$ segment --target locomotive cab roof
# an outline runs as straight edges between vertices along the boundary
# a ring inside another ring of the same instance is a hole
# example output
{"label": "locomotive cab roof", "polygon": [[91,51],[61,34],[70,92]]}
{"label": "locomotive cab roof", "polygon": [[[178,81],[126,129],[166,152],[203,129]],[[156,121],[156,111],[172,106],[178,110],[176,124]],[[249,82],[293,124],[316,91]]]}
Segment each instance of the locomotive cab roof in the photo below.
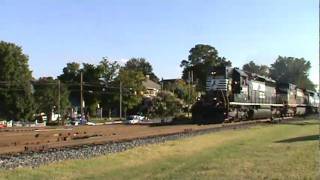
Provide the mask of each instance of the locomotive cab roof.
{"label": "locomotive cab roof", "polygon": [[234,68],[235,71],[241,75],[239,76],[248,77],[247,73],[242,70],[241,70],[238,68]]}

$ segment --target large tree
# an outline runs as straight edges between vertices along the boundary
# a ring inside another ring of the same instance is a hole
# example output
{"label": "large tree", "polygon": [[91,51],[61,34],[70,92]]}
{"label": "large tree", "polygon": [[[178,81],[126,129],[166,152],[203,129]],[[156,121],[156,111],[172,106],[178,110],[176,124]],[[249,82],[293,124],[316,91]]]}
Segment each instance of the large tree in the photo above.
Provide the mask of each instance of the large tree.
{"label": "large tree", "polygon": [[61,82],[67,85],[69,92],[69,98],[70,102],[72,105],[76,105],[76,104],[80,105],[80,73],[81,67],[80,69],[80,64],[75,62],[70,62],[72,63],[67,63],[66,67],[63,68],[63,72],[58,78]]}
{"label": "large tree", "polygon": [[62,74],[57,78],[63,82],[67,83],[68,82],[76,82],[80,81],[80,64],[75,62],[70,62],[72,63],[67,63],[66,67],[63,68],[63,74]]}
{"label": "large tree", "polygon": [[[145,79],[145,78],[142,72],[138,71],[130,70],[126,70],[122,68],[119,73],[119,75],[113,83],[114,85],[119,87],[120,83],[122,84],[122,99],[123,111],[126,115],[126,111],[134,109],[137,106],[141,104],[143,96],[142,92],[143,93],[145,89],[142,83]],[[115,92],[114,101],[119,102],[119,93],[120,92],[116,93]]]}
{"label": "large tree", "polygon": [[98,66],[96,67],[99,69],[100,73],[100,78],[99,78],[105,86],[108,86],[117,76],[119,72],[120,66],[117,61],[110,61],[107,57],[103,57]]}
{"label": "large tree", "polygon": [[0,116],[11,119],[18,120],[31,120],[33,113],[33,102],[31,85],[32,75],[29,69],[28,60],[28,56],[22,53],[22,48],[12,43],[0,41]]}
{"label": "large tree", "polygon": [[100,98],[101,102],[101,107],[105,110],[110,110],[110,112],[114,109],[118,108],[118,104],[119,103],[114,100],[114,96],[117,96],[119,91],[119,85],[114,82],[117,77],[118,77],[120,66],[116,61],[111,61],[107,58],[103,58],[100,62],[97,68],[98,68],[101,73],[101,77],[99,79],[102,86],[102,90]]}
{"label": "large tree", "polygon": [[187,60],[182,60],[181,65],[180,65],[183,69],[183,74],[182,78],[188,81],[189,79],[189,75],[188,75],[190,71],[193,71],[193,77],[197,85],[197,89],[200,91],[205,91],[207,75],[208,75],[211,67],[214,66],[218,66],[222,65],[227,66],[231,66],[231,62],[227,60],[223,57],[219,57],[218,52],[215,48],[209,45],[199,44],[198,44],[194,46],[196,47],[191,48],[189,52],[189,55]]}
{"label": "large tree", "polygon": [[196,99],[197,93],[194,87],[193,87],[181,79],[180,79],[173,82],[167,82],[163,83],[163,86],[164,90],[172,92],[176,97],[184,101],[184,103],[189,103],[193,104]]}
{"label": "large tree", "polygon": [[279,82],[284,83],[292,83],[297,85],[298,87],[313,90],[315,90],[315,87],[311,80],[308,77],[308,73],[311,67],[311,63],[303,58],[287,57],[283,56],[279,56],[276,61],[275,63],[271,64],[270,74],[272,78]]}
{"label": "large tree", "polygon": [[145,77],[146,76],[149,75],[151,80],[157,82],[159,82],[159,78],[154,74],[152,66],[145,58],[131,58],[131,59],[127,61],[124,67],[125,70],[128,70],[141,71]]}
{"label": "large tree", "polygon": [[248,63],[243,65],[242,69],[245,71],[252,73],[258,74],[264,76],[269,76],[269,67],[265,65],[258,65],[256,64],[252,61],[251,61]]}
{"label": "large tree", "polygon": [[[51,77],[42,77],[38,80],[33,82],[35,91],[34,95],[35,99],[36,108],[38,113],[44,112],[47,116],[49,121],[50,119],[51,121],[51,112],[53,111],[56,113],[60,113],[63,115],[66,109],[70,106],[69,97],[69,92],[65,85],[61,82],[59,88],[59,81],[54,79]],[[60,102],[59,99],[59,93],[60,95]],[[59,105],[60,107],[60,112],[59,111]]]}
{"label": "large tree", "polygon": [[87,63],[83,63],[81,68],[79,64],[74,62],[72,63],[68,63],[66,67],[63,70],[63,74],[58,77],[63,82],[68,84],[70,91],[70,98],[72,102],[80,104],[80,75],[82,71],[83,77],[83,93],[85,104],[87,109],[91,115],[95,115],[95,111],[97,107],[97,105],[101,103],[105,108],[108,106],[108,103],[112,103],[112,92],[113,88],[111,83],[117,75],[120,67],[118,63],[112,62],[105,57],[104,56],[98,65],[91,64]]}
{"label": "large tree", "polygon": [[159,93],[158,93],[156,97],[152,100],[152,106],[148,108],[150,108],[150,112],[153,117],[156,117],[165,118],[174,116],[182,111],[183,104],[182,100],[177,98],[174,94],[168,91],[163,91]]}

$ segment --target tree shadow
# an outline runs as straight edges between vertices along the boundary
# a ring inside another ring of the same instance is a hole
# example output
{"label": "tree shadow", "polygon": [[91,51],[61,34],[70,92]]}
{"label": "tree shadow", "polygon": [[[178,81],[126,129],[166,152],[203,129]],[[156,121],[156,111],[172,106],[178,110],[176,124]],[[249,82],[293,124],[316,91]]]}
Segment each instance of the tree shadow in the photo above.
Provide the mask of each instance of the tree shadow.
{"label": "tree shadow", "polygon": [[183,122],[166,122],[160,123],[162,122],[158,123],[155,123],[149,124],[149,127],[166,126],[171,126],[186,125],[191,125],[195,124],[194,122],[190,121],[185,121]]}
{"label": "tree shadow", "polygon": [[287,139],[278,141],[275,142],[277,143],[291,143],[305,141],[310,141],[319,140],[320,135],[319,137],[319,135],[311,135],[307,136],[303,136],[292,138]]}
{"label": "tree shadow", "polygon": [[301,126],[312,125],[320,125],[320,123],[318,122],[311,122],[305,121],[307,122],[281,122],[281,124],[288,125],[297,125]]}

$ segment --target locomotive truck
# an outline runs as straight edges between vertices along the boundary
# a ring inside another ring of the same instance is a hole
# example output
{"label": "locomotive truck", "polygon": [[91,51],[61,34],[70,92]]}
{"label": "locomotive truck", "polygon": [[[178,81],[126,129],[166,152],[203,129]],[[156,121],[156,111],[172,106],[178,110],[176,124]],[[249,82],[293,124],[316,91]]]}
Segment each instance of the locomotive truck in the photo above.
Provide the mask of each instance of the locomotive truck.
{"label": "locomotive truck", "polygon": [[289,116],[302,115],[309,113],[314,113],[318,112],[319,102],[319,94],[313,91],[300,88],[293,84],[287,83],[280,83],[270,78],[251,73],[235,68],[224,66],[218,66],[216,67],[212,67],[207,77],[206,88],[206,92],[192,107],[192,119],[197,123],[203,124],[212,123],[221,123],[227,121],[238,121],[255,119],[285,117]]}

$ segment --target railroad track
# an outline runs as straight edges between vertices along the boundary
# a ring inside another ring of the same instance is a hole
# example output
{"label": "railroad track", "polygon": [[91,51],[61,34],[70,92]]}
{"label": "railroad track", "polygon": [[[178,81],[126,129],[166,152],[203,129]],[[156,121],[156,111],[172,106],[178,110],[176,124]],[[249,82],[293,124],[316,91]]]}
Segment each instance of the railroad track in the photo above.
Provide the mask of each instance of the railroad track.
{"label": "railroad track", "polygon": [[[160,133],[155,133],[140,135],[142,134],[136,135],[130,134],[127,136],[120,138],[108,139],[104,140],[105,135],[98,136],[87,133],[85,138],[84,136],[78,136],[78,139],[74,140],[75,143],[64,144],[57,142],[54,144],[31,144],[27,146],[27,148],[17,152],[3,153],[0,156],[0,168],[9,169],[26,166],[36,167],[40,165],[63,160],[68,159],[78,159],[91,157],[124,151],[135,147],[150,144],[161,143],[169,140],[173,140],[220,131],[247,128],[257,125],[271,125],[270,120],[264,119],[262,120],[247,121],[232,123],[228,123],[213,125],[203,125],[199,126],[195,125],[178,125],[175,129],[175,125],[169,126],[161,126],[156,130],[161,130]],[[147,127],[141,128],[140,126],[128,126],[118,125],[122,127],[112,126],[111,128],[131,128],[136,127],[136,130],[142,130],[146,128],[154,129],[154,127]],[[293,121],[291,118],[284,118],[281,122],[285,123]],[[167,128],[172,128],[175,130],[167,131],[163,130]],[[65,143],[69,141],[61,141]],[[106,128],[110,128],[109,126],[104,127]],[[43,131],[47,133],[49,131]]]}
{"label": "railroad track", "polygon": [[[41,152],[56,149],[54,150],[69,148],[102,144],[106,144],[112,142],[127,142],[135,139],[139,139],[174,135],[179,134],[183,134],[203,132],[211,132],[250,126],[263,123],[270,122],[268,118],[263,120],[241,121],[243,122],[228,123],[212,125],[202,125],[198,126],[194,125],[161,125],[157,128],[151,127],[144,125],[145,128],[138,133],[136,131],[126,132],[122,129],[118,132],[115,130],[107,134],[103,132],[103,127],[98,131],[94,131],[94,127],[84,130],[80,128],[77,130],[70,127],[66,128],[37,128],[27,129],[20,128],[16,130],[12,130],[11,133],[16,133],[15,136],[20,135],[21,139],[17,137],[6,144],[1,148],[1,138],[0,141],[0,154],[7,154],[26,153],[35,152]],[[150,132],[150,129],[161,130],[159,133]],[[141,125],[135,125],[133,126],[123,126],[126,128],[133,128]],[[143,131],[148,131],[148,133],[143,133]],[[3,135],[4,132],[0,133]],[[120,134],[117,138],[118,133]]]}

